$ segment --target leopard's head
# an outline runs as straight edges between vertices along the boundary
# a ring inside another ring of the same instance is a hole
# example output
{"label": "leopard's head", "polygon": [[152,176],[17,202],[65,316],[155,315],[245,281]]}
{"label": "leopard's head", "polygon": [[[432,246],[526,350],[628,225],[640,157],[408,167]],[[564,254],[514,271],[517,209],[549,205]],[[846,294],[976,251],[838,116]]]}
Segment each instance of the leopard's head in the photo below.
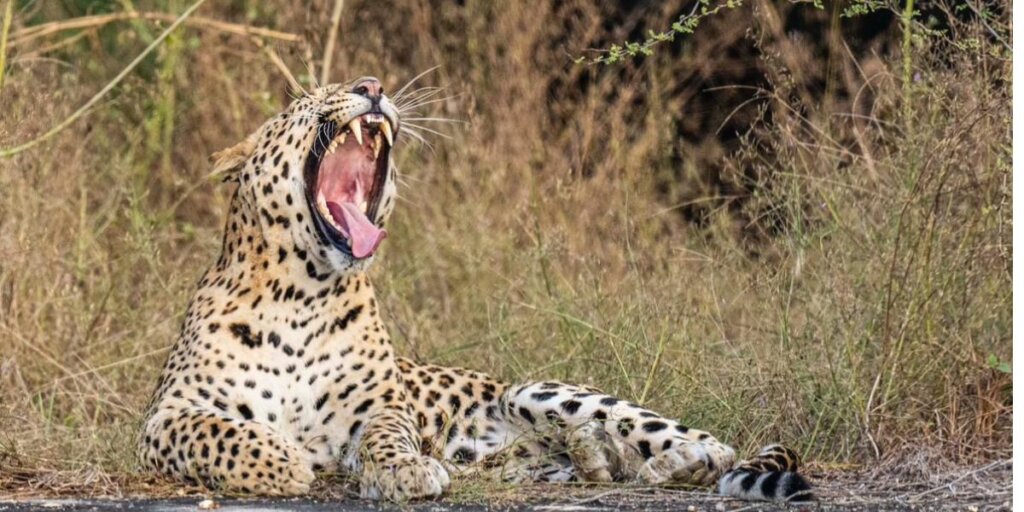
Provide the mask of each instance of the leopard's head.
{"label": "leopard's head", "polygon": [[265,241],[281,248],[293,247],[300,254],[325,264],[334,271],[364,270],[386,236],[385,223],[393,208],[396,195],[396,173],[391,151],[400,133],[399,112],[376,78],[364,77],[344,85],[336,84],[319,88],[295,100],[285,111],[271,119],[240,144],[214,155],[215,170],[232,170],[230,176],[238,182],[242,209],[259,227]]}

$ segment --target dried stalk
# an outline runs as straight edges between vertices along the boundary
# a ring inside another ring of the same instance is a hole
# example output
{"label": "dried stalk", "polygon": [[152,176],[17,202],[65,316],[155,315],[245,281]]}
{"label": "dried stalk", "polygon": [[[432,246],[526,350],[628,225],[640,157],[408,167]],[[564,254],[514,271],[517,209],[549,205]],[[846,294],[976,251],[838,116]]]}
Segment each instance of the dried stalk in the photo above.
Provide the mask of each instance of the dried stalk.
{"label": "dried stalk", "polygon": [[[102,15],[88,16],[31,26],[17,31],[12,34],[10,45],[14,46],[26,43],[35,39],[64,31],[97,27],[119,21],[138,19],[166,21],[178,21],[176,17],[168,13],[150,12],[143,13],[135,12],[122,12]],[[293,43],[299,42],[303,40],[300,35],[263,28],[225,22],[203,17],[191,17],[185,23],[193,27],[203,29],[210,29],[241,36],[256,36]]]}
{"label": "dried stalk", "polygon": [[14,147],[0,150],[0,158],[8,158],[33,147],[49,139],[72,124],[80,118],[94,105],[115,87],[154,50],[195,11],[207,0],[197,0],[189,8],[176,18],[174,22],[165,30],[116,76],[82,106],[68,117],[39,137]]}
{"label": "dried stalk", "polygon": [[9,31],[13,16],[14,0],[7,0],[5,6],[3,19],[0,28],[0,90],[2,90],[5,75],[8,40]]}
{"label": "dried stalk", "polygon": [[344,4],[344,0],[336,0],[331,19],[331,25],[329,31],[328,38],[324,50],[324,57],[323,66],[321,70],[320,85],[327,85],[328,83],[334,50],[340,25],[340,21]]}

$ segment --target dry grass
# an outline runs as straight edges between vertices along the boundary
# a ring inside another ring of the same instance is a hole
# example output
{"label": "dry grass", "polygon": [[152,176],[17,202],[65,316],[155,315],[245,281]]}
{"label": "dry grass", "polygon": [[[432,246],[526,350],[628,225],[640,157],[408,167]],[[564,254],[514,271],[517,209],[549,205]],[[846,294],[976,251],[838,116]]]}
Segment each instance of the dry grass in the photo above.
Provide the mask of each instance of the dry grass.
{"label": "dry grass", "polygon": [[[1004,458],[1010,450],[1010,377],[987,363],[1011,360],[1011,186],[1009,64],[984,25],[968,21],[946,36],[921,38],[913,56],[916,81],[903,91],[896,55],[883,46],[853,56],[838,38],[827,68],[778,24],[770,1],[707,22],[690,50],[660,51],[637,66],[575,68],[566,54],[624,36],[602,23],[607,14],[585,2],[413,2],[394,7],[351,1],[345,4],[331,76],[378,75],[392,91],[424,68],[441,65],[424,83],[446,85],[445,98],[426,110],[465,121],[427,147],[407,141],[398,154],[404,178],[400,208],[375,276],[399,351],[446,364],[467,365],[510,379],[555,378],[594,384],[711,431],[745,451],[769,440],[790,443],[820,465],[864,463],[930,445],[955,464]],[[216,256],[229,189],[207,178],[206,155],[235,142],[288,101],[287,82],[253,41],[218,30],[179,31],[83,120],[47,143],[0,163],[0,494],[157,492],[160,482],[138,475],[133,449],[138,420],[199,273]],[[139,19],[63,33],[13,47],[0,100],[0,148],[12,147],[46,131],[91,96],[161,30]],[[678,85],[713,72],[704,57],[738,41],[753,41],[761,55],[748,64],[765,70],[761,92],[747,92],[743,137],[727,148],[678,138],[702,115],[712,134],[725,118],[689,109],[714,81],[680,91]],[[303,35],[305,44],[266,41],[306,83],[320,74],[310,48],[322,48],[334,2],[241,1],[200,9],[203,19]],[[11,37],[28,26],[97,12],[40,2],[16,11]],[[182,12],[186,2],[97,3],[112,11]],[[667,1],[665,8],[637,14],[653,25],[667,23],[683,7]],[[794,70],[824,74],[824,92],[806,89]],[[695,187],[710,174],[732,188]],[[701,204],[699,223],[677,213]]]}

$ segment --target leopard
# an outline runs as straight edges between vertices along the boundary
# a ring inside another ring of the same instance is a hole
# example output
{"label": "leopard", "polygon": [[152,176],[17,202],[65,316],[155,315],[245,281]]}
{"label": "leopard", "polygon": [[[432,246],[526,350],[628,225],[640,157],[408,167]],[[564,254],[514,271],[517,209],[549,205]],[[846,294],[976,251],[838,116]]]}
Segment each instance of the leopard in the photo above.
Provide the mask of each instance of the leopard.
{"label": "leopard", "polygon": [[749,460],[736,461],[736,451],[708,433],[592,387],[555,381],[506,382],[480,372],[425,363],[396,354],[368,273],[397,202],[398,172],[391,150],[404,133],[401,112],[376,77],[363,77],[306,91],[234,146],[211,155],[212,171],[233,184],[219,257],[202,275],[187,307],[179,337],[172,345],[145,413],[137,450],[144,470],[223,492],[276,496],[305,495],[323,472],[344,473],[357,483],[361,498],[398,502],[442,496],[455,475],[484,473],[508,482],[623,482],[715,488],[723,495],[746,500],[813,500],[810,484],[798,471],[798,455],[783,445],[769,445]]}

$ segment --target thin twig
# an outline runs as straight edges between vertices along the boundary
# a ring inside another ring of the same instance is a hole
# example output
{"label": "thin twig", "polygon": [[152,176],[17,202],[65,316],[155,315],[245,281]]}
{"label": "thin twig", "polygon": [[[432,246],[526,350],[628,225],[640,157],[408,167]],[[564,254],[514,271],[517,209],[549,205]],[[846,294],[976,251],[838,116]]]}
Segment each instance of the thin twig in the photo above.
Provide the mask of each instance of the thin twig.
{"label": "thin twig", "polygon": [[207,0],[197,0],[186,10],[180,16],[113,79],[81,107],[60,123],[39,137],[23,144],[10,148],[0,150],[0,158],[8,158],[16,154],[31,148],[52,137],[78,120],[94,105],[114,88],[176,29],[195,11]]}
{"label": "thin twig", "polygon": [[974,475],[984,472],[999,466],[1008,465],[1012,464],[1012,459],[1005,459],[996,461],[974,470],[961,475],[954,479],[941,485],[913,495],[908,497],[911,501],[916,500],[924,496],[949,487],[956,483]]}
{"label": "thin twig", "polygon": [[[12,47],[28,42],[35,39],[63,31],[96,27],[119,21],[138,19],[165,21],[177,21],[176,17],[170,13],[150,12],[120,12],[111,14],[88,16],[31,26],[24,28],[13,33],[10,43]],[[184,23],[197,28],[212,29],[222,32],[245,36],[258,36],[293,43],[302,42],[303,38],[299,35],[270,29],[226,22],[203,17],[191,17]]]}
{"label": "thin twig", "polygon": [[261,38],[253,37],[253,42],[264,51],[272,63],[278,68],[288,81],[293,91],[305,94],[306,90],[302,86],[297,80],[273,48],[265,43]]}
{"label": "thin twig", "polygon": [[2,90],[4,83],[9,30],[12,22],[13,16],[14,0],[7,0],[4,11],[4,15],[0,29],[0,90]]}
{"label": "thin twig", "polygon": [[329,83],[330,72],[334,50],[340,26],[340,22],[345,0],[336,0],[333,12],[331,18],[331,23],[326,44],[324,50],[324,58],[321,73],[320,84],[324,85]]}
{"label": "thin twig", "polygon": [[1006,50],[1012,54],[1013,49],[1011,44],[1007,42],[1005,38],[1000,35],[988,22],[986,18],[971,1],[966,1],[965,4],[974,12],[978,19],[982,24],[998,42],[1002,44]]}

